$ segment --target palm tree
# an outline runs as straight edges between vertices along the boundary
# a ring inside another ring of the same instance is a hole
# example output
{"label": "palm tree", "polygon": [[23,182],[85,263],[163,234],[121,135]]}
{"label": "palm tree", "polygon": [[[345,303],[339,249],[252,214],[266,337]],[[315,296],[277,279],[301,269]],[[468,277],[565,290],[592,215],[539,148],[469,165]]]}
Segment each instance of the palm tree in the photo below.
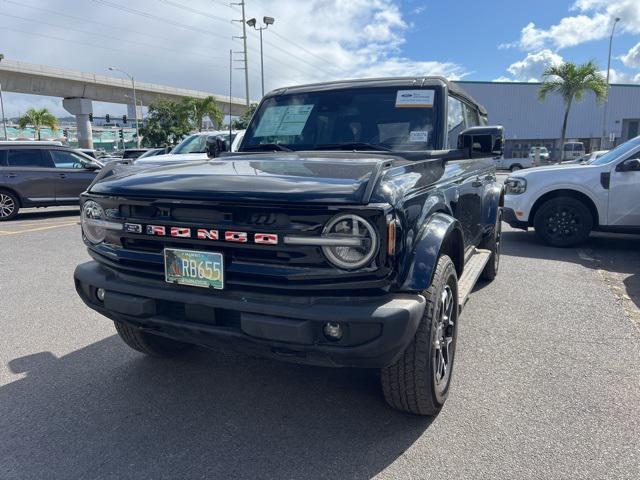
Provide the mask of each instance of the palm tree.
{"label": "palm tree", "polygon": [[557,92],[563,98],[565,109],[562,131],[561,150],[561,159],[564,159],[564,147],[568,117],[573,101],[582,101],[585,92],[592,91],[595,95],[598,103],[604,102],[608,92],[608,86],[604,77],[599,73],[597,64],[593,60],[580,65],[568,62],[546,68],[543,74],[543,82],[538,92],[539,99],[543,101],[550,92]]}
{"label": "palm tree", "polygon": [[29,108],[25,114],[18,119],[18,124],[21,130],[30,125],[34,128],[37,133],[37,139],[41,141],[41,128],[47,127],[54,131],[57,129],[58,122],[56,117],[46,108],[39,109]]}
{"label": "palm tree", "polygon": [[213,96],[209,96],[202,99],[190,98],[185,98],[184,103],[188,116],[193,119],[199,131],[202,131],[204,118],[208,116],[212,123],[217,127],[219,127],[223,119],[223,113],[214,97]]}

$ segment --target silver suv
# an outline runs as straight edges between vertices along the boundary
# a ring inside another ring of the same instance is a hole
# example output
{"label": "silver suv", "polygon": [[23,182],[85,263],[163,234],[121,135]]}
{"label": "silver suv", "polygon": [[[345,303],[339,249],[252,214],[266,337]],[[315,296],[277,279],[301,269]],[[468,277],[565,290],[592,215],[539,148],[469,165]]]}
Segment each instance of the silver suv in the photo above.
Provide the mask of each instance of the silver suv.
{"label": "silver suv", "polygon": [[103,166],[99,161],[88,156],[54,142],[0,142],[0,222],[14,219],[21,207],[42,207],[79,204],[79,194],[86,190],[95,177],[97,170]]}

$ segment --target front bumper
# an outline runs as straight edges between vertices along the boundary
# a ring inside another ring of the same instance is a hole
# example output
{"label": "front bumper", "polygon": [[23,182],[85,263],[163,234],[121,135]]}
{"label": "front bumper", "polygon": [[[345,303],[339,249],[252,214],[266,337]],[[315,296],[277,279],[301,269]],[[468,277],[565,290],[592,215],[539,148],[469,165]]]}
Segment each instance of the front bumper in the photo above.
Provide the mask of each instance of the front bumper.
{"label": "front bumper", "polygon": [[528,222],[519,220],[513,208],[503,207],[503,220],[512,227],[515,228],[527,230],[528,228]]}
{"label": "front bumper", "polygon": [[[108,317],[157,334],[184,341],[214,347],[222,341],[248,353],[301,363],[329,366],[346,366],[378,368],[392,364],[412,341],[424,311],[426,299],[418,294],[398,294],[373,297],[338,297],[284,296],[236,293],[229,291],[212,291],[198,288],[170,285],[162,281],[127,275],[108,268],[94,261],[78,265],[74,274],[76,289],[83,301],[91,308]],[[327,321],[340,323],[344,332],[341,340],[333,342],[324,337],[322,327]],[[99,301],[95,293],[99,287],[105,290],[104,301]]]}

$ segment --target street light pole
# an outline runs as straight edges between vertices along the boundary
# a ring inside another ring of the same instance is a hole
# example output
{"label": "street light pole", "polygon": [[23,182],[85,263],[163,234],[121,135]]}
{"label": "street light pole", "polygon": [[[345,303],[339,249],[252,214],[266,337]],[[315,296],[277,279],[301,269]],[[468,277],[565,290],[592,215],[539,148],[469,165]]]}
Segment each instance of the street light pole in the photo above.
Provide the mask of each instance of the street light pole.
{"label": "street light pole", "polygon": [[256,19],[252,18],[247,21],[248,25],[259,31],[260,35],[260,48],[261,70],[261,77],[262,97],[264,97],[264,72],[263,49],[263,30],[266,30],[269,26],[274,24],[275,20],[273,17],[268,17],[263,17],[264,26],[256,27]]}
{"label": "street light pole", "polygon": [[610,37],[608,54],[607,73],[606,77],[607,91],[607,95],[605,99],[603,115],[602,126],[601,149],[604,149],[604,145],[606,140],[606,129],[608,106],[609,95],[610,89],[609,83],[610,75],[610,70],[612,47],[612,43],[616,25],[621,19],[617,16],[614,20]]}
{"label": "street light pole", "polygon": [[[3,128],[4,130],[4,137],[5,141],[8,140],[8,136],[7,131],[5,114],[4,113],[4,109],[2,93],[2,86],[0,81],[0,109],[2,117]],[[0,62],[4,59],[4,55],[0,53]]]}
{"label": "street light pole", "polygon": [[140,140],[138,118],[138,108],[136,92],[135,84],[135,80],[133,76],[126,72],[120,69],[112,67],[107,68],[111,71],[117,71],[124,74],[131,80],[133,93],[134,111],[135,122],[136,130],[136,144],[139,149],[140,147]]}

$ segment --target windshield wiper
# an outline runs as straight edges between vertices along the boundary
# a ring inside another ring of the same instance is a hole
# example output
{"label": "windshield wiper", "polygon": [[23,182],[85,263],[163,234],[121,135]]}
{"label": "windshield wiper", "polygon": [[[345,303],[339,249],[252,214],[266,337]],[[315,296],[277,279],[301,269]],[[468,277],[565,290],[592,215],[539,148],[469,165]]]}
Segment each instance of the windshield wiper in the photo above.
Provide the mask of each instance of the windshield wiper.
{"label": "windshield wiper", "polygon": [[241,152],[242,151],[264,150],[268,151],[272,150],[283,151],[293,151],[293,150],[283,145],[274,143],[266,143],[264,144],[250,145],[242,148]]}
{"label": "windshield wiper", "polygon": [[314,146],[312,150],[365,150],[388,151],[392,151],[391,149],[383,146],[364,142],[345,142],[347,143],[324,144]]}

